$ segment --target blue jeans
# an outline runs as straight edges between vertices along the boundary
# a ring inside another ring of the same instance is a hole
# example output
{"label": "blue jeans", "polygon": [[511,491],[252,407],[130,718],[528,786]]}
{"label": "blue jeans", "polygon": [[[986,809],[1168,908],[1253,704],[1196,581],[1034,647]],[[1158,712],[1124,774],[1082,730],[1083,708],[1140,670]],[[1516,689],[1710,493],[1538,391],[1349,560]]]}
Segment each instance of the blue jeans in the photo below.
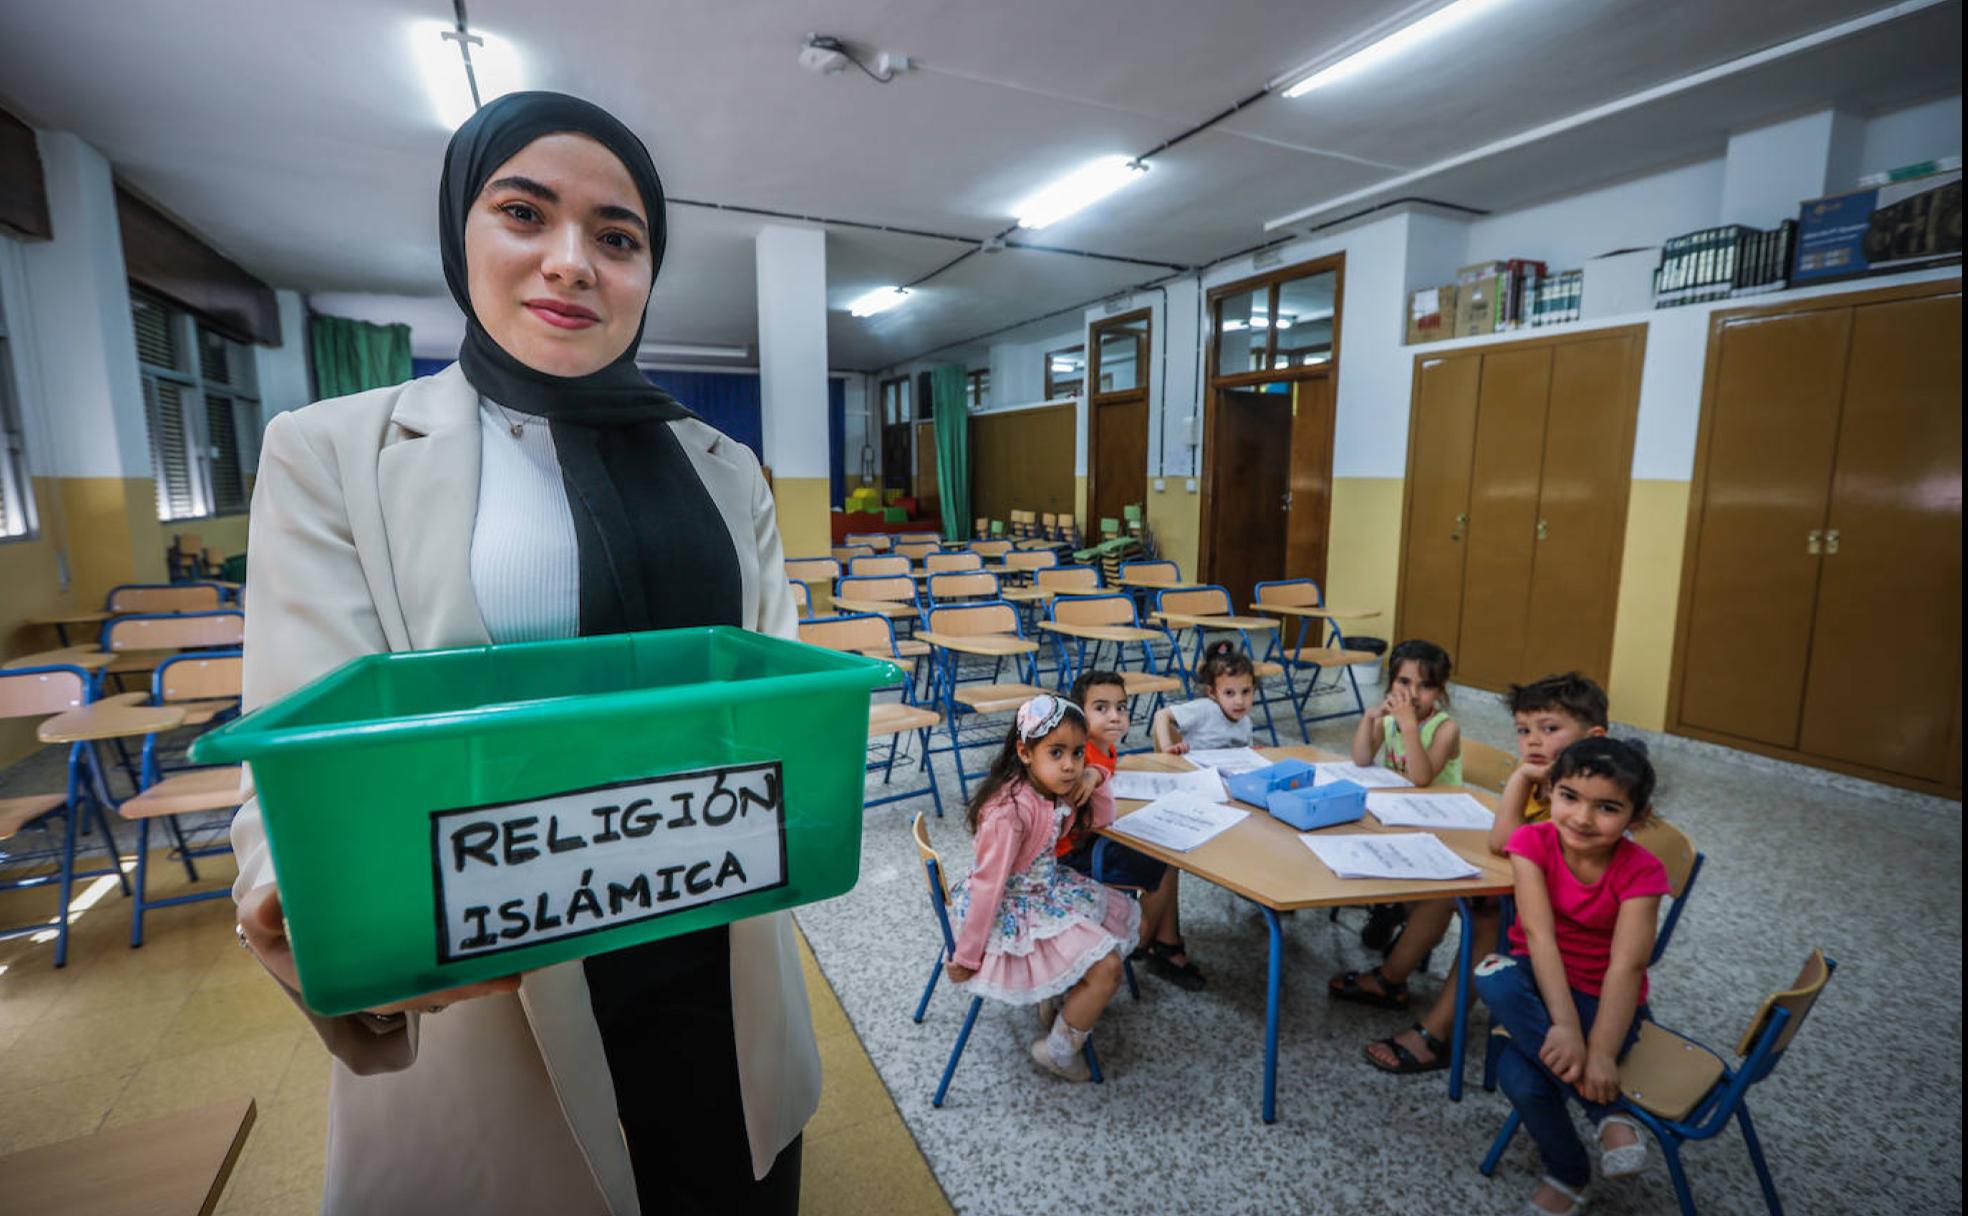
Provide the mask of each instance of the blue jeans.
{"label": "blue jeans", "polygon": [[[1493,955],[1475,969],[1475,990],[1489,1008],[1494,1022],[1504,1027],[1511,1037],[1496,1067],[1497,1082],[1517,1110],[1528,1133],[1536,1143],[1545,1173],[1571,1187],[1582,1188],[1592,1180],[1592,1166],[1566,1108],[1567,1098],[1579,1095],[1545,1066],[1538,1055],[1552,1024],[1528,956]],[[1599,998],[1574,989],[1571,993],[1584,1035],[1589,1035],[1598,1010]],[[1638,1006],[1619,1053],[1623,1056],[1638,1037],[1640,1022],[1652,1019],[1645,1003]],[[1588,1118],[1595,1126],[1614,1109],[1579,1098]]]}
{"label": "blue jeans", "polygon": [[1140,888],[1146,892],[1158,889],[1167,871],[1166,864],[1108,838],[1090,836],[1060,860],[1063,864],[1099,882],[1109,885]]}

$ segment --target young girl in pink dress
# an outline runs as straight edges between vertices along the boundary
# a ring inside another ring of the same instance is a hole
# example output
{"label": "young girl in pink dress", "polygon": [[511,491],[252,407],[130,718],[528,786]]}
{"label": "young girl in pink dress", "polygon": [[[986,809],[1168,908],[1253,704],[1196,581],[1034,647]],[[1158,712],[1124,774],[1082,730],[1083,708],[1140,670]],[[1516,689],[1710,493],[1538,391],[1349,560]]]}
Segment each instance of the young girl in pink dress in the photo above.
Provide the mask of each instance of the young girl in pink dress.
{"label": "young girl in pink dress", "polygon": [[1081,1047],[1123,978],[1122,959],[1138,936],[1139,909],[1128,897],[1058,863],[1053,843],[1082,812],[1093,830],[1113,822],[1115,805],[1103,782],[1089,793],[1080,789],[1088,725],[1078,705],[1047,694],[1023,704],[1003,748],[969,804],[966,820],[975,837],[975,866],[952,892],[952,911],[962,921],[947,973],[971,994],[1018,1005],[1058,1006],[1047,1033],[1031,1044],[1032,1059],[1053,1074],[1075,1082],[1089,1079]]}

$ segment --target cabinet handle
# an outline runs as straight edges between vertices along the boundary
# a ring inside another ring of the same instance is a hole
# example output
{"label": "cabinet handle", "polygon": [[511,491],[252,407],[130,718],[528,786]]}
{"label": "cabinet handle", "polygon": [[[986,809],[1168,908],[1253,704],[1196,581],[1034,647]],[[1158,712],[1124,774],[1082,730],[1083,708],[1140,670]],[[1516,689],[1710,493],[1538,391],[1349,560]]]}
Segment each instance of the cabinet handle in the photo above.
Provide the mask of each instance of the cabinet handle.
{"label": "cabinet handle", "polygon": [[1820,555],[1823,551],[1823,542],[1824,532],[1820,529],[1812,529],[1807,534],[1807,555]]}
{"label": "cabinet handle", "polygon": [[1548,538],[1548,521],[1542,518],[1538,520],[1535,533],[1536,539],[1541,541]]}
{"label": "cabinet handle", "polygon": [[1825,533],[1824,542],[1824,552],[1829,555],[1836,555],[1839,551],[1840,532],[1836,529],[1831,529]]}
{"label": "cabinet handle", "polygon": [[1468,513],[1458,513],[1454,519],[1454,526],[1449,538],[1453,542],[1459,542],[1468,522]]}

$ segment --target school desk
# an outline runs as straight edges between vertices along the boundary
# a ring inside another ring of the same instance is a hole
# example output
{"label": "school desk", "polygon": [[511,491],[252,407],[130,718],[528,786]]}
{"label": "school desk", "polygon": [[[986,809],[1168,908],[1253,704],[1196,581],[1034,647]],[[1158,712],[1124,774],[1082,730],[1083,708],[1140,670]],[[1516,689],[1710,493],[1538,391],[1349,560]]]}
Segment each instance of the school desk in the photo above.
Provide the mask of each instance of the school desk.
{"label": "school desk", "polygon": [[905,602],[844,597],[834,597],[832,606],[845,612],[878,615],[892,620],[912,618],[919,615],[919,609]]}
{"label": "school desk", "polygon": [[1331,620],[1368,619],[1379,617],[1380,611],[1375,609],[1355,610],[1306,605],[1270,604],[1251,604],[1252,611],[1287,616]]}
{"label": "school desk", "polygon": [[1206,585],[1184,580],[1160,580],[1123,575],[1117,580],[1119,586],[1140,590],[1191,590]]}
{"label": "school desk", "polygon": [[[1473,955],[1470,898],[1511,893],[1513,886],[1509,863],[1490,854],[1485,831],[1438,831],[1434,833],[1452,850],[1479,870],[1478,877],[1451,881],[1340,879],[1296,838],[1301,834],[1260,807],[1232,803],[1251,812],[1245,819],[1187,854],[1169,851],[1106,828],[1102,833],[1176,868],[1241,895],[1258,906],[1266,921],[1269,941],[1261,1116],[1265,1124],[1275,1122],[1277,1043],[1281,996],[1283,940],[1279,913],[1291,910],[1377,903],[1401,903],[1454,898],[1462,929],[1457,955],[1458,983],[1448,1091],[1452,1101],[1461,1097]],[[1195,767],[1181,756],[1155,753],[1121,757],[1121,769],[1178,772]],[[1267,759],[1295,758],[1315,763],[1341,762],[1349,758],[1312,746],[1263,749]],[[1321,834],[1382,834],[1420,829],[1383,827],[1370,814],[1360,821],[1321,830]],[[1495,794],[1475,788],[1435,786],[1433,792],[1466,792],[1494,810],[1499,802]],[[1123,818],[1146,802],[1118,802],[1116,815]]]}
{"label": "school desk", "polygon": [[0,665],[0,669],[13,669],[42,666],[61,665],[75,666],[89,672],[99,671],[109,666],[116,656],[99,650],[92,644],[80,644],[59,649],[33,653],[15,657]]}
{"label": "school desk", "polygon": [[0,1172],[11,1209],[48,1216],[205,1216],[215,1209],[255,1120],[256,1107],[251,1097],[239,1097],[208,1106],[21,1151],[0,1159]]}
{"label": "school desk", "polygon": [[63,647],[67,647],[72,644],[67,631],[68,626],[99,624],[110,619],[112,614],[105,611],[74,611],[26,618],[26,623],[32,625],[48,625],[54,628]]}

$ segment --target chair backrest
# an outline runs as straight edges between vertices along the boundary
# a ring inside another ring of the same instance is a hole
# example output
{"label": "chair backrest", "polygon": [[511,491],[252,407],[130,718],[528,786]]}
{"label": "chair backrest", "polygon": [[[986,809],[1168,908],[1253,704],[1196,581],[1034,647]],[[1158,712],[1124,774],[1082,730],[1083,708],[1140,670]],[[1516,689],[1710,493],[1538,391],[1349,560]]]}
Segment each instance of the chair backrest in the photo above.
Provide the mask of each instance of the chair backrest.
{"label": "chair backrest", "polygon": [[906,575],[864,576],[855,575],[841,578],[835,595],[849,599],[872,600],[888,603],[917,604],[917,586],[913,577]]}
{"label": "chair backrest", "polygon": [[[1669,874],[1672,898],[1682,899],[1698,868],[1700,856],[1692,842],[1684,832],[1658,815],[1653,815],[1645,824],[1629,833],[1630,837],[1660,860]],[[1465,749],[1465,774],[1467,770],[1467,753]]]}
{"label": "chair backrest", "polygon": [[1123,562],[1119,565],[1122,578],[1130,578],[1169,583],[1180,582],[1182,578],[1179,567],[1176,562],[1165,560]]}
{"label": "chair backrest", "polygon": [[897,554],[857,557],[851,560],[848,567],[851,576],[909,576],[911,564],[908,557]]}
{"label": "chair backrest", "polygon": [[1058,566],[1058,556],[1055,550],[1047,548],[1022,550],[1007,554],[1004,559],[1007,569],[1012,570],[1034,571]]}
{"label": "chair backrest", "polygon": [[841,576],[841,563],[832,557],[817,558],[789,558],[784,563],[788,578],[793,580],[832,581]]}
{"label": "chair backrest", "polygon": [[931,574],[953,572],[982,570],[983,558],[977,551],[969,551],[941,553],[932,553],[924,558],[924,569]]}
{"label": "chair backrest", "polygon": [[239,652],[175,656],[161,663],[153,674],[153,699],[159,703],[236,698],[242,696],[243,658]]}
{"label": "chair backrest", "polygon": [[1039,569],[1035,574],[1036,586],[1042,590],[1057,593],[1068,593],[1100,590],[1101,584],[1098,568],[1087,565],[1071,565]]}
{"label": "chair backrest", "polygon": [[893,538],[889,533],[847,533],[845,537],[846,544],[852,546],[866,546],[877,552],[885,552],[893,546]]}
{"label": "chair backrest", "polygon": [[811,614],[811,598],[810,589],[806,583],[789,577],[788,581],[792,598],[795,604],[798,617],[805,618]]}
{"label": "chair backrest", "polygon": [[1002,600],[985,603],[937,606],[930,609],[927,618],[929,631],[955,636],[972,636],[997,634],[1023,636],[1016,608]]}
{"label": "chair backrest", "polygon": [[948,886],[943,860],[928,838],[924,813],[918,812],[912,824],[912,836],[924,866],[931,904],[943,935],[946,953],[955,953],[954,937],[948,917]]}
{"label": "chair backrest", "polygon": [[1135,625],[1137,620],[1132,598],[1123,594],[1106,594],[1093,596],[1057,597],[1048,603],[1047,618],[1064,624],[1081,625]]}
{"label": "chair backrest", "polygon": [[1788,1047],[1822,992],[1837,964],[1826,957],[1821,947],[1808,956],[1795,981],[1791,986],[1766,998],[1752,1017],[1737,1048],[1737,1055],[1748,1057],[1758,1046],[1777,1011],[1782,1010],[1788,1015],[1781,1030],[1770,1045],[1770,1058],[1752,1080],[1760,1080],[1775,1064],[1776,1060]]}
{"label": "chair backrest", "polygon": [[930,555],[939,552],[941,548],[939,541],[930,540],[926,541],[900,541],[895,546],[895,552],[916,562],[920,562]]}
{"label": "chair backrest", "polygon": [[192,612],[219,609],[223,599],[223,589],[212,582],[171,584],[125,584],[111,589],[106,599],[106,611],[123,614]]}
{"label": "chair backrest", "polygon": [[877,651],[893,656],[896,650],[892,627],[885,618],[871,614],[851,614],[800,622],[798,627],[800,640],[809,644],[846,652]]}
{"label": "chair backrest", "polygon": [[1197,615],[1235,615],[1235,609],[1227,590],[1218,584],[1193,589],[1157,591],[1155,597],[1155,606],[1159,611]]}
{"label": "chair backrest", "polygon": [[1057,526],[1059,521],[1057,513],[1049,512],[1042,512],[1040,516],[1041,525],[1049,532]]}
{"label": "chair backrest", "polygon": [[1011,540],[1001,539],[992,539],[974,542],[971,547],[971,551],[983,558],[994,560],[1001,560],[1015,548],[1014,544]]}
{"label": "chair backrest", "polygon": [[848,562],[857,557],[874,555],[875,551],[872,546],[864,545],[843,545],[834,547],[830,550],[832,558],[838,563]]}
{"label": "chair backrest", "polygon": [[99,646],[109,652],[239,646],[244,642],[244,613],[236,608],[214,611],[118,617],[103,624]]}
{"label": "chair backrest", "polygon": [[985,571],[965,571],[967,572],[932,574],[927,581],[928,593],[932,603],[956,599],[986,597],[995,599],[1000,593],[999,581],[996,574]]}
{"label": "chair backrest", "polygon": [[1460,743],[1464,784],[1501,792],[1519,762],[1513,753],[1473,740],[1465,733]]}
{"label": "chair backrest", "polygon": [[80,668],[62,665],[49,665],[14,669],[0,669],[0,719],[33,716],[39,717],[63,713],[82,706],[89,701],[90,676]]}
{"label": "chair backrest", "polygon": [[1261,582],[1256,585],[1255,590],[1258,603],[1306,607],[1323,606],[1323,595],[1317,583],[1310,579],[1290,579]]}

